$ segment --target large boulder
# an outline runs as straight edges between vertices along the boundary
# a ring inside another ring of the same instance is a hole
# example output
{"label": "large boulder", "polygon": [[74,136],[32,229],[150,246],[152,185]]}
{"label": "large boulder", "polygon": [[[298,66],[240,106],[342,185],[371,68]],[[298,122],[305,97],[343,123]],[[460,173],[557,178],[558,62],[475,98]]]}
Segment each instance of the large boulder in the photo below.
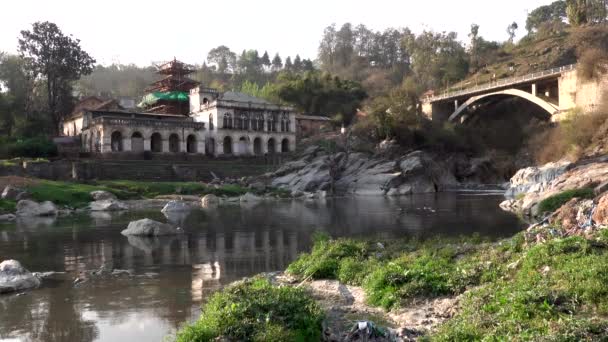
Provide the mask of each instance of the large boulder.
{"label": "large boulder", "polygon": [[40,279],[35,276],[21,265],[17,260],[4,260],[0,265],[0,294],[4,293],[20,291],[38,287],[40,284]]}
{"label": "large boulder", "polygon": [[92,202],[88,205],[91,211],[119,211],[128,210],[129,206],[122,202],[115,200],[110,199],[108,200],[100,200]]}
{"label": "large boulder", "polygon": [[17,218],[16,217],[14,214],[3,214],[5,215],[0,215],[0,222],[13,221]]}
{"label": "large boulder", "polygon": [[51,202],[47,201],[40,203],[34,201],[28,200],[22,200],[17,203],[16,208],[16,216],[53,216],[57,215],[58,210],[56,206]]}
{"label": "large boulder", "polygon": [[165,205],[161,211],[162,213],[175,212],[187,212],[192,210],[192,206],[186,202],[174,200],[171,200]]}
{"label": "large boulder", "polygon": [[219,204],[219,200],[218,197],[212,194],[207,194],[209,195],[205,195],[201,200],[201,203],[202,207],[207,208],[214,206],[216,206]]}
{"label": "large boulder", "polygon": [[135,221],[130,222],[127,228],[121,232],[122,235],[129,236],[131,235],[136,236],[154,236],[171,235],[175,235],[182,234],[183,230],[180,228],[175,228],[168,224],[166,224],[146,218],[141,220]]}
{"label": "large boulder", "polygon": [[90,193],[91,197],[96,201],[109,200],[115,200],[117,199],[115,195],[107,191],[99,190],[98,190]]}
{"label": "large boulder", "polygon": [[10,200],[17,200],[25,191],[25,190],[15,187],[11,185],[7,185],[4,189],[1,195],[0,196],[1,199]]}
{"label": "large boulder", "polygon": [[608,194],[604,194],[599,200],[594,212],[593,217],[592,217],[594,222],[599,225],[608,225]]}
{"label": "large boulder", "polygon": [[530,167],[519,170],[510,180],[510,185],[505,194],[506,197],[511,198],[517,197],[523,194],[538,193],[545,191],[553,180],[565,173],[571,165],[571,163],[566,161],[559,162],[554,162],[546,164],[540,167]]}

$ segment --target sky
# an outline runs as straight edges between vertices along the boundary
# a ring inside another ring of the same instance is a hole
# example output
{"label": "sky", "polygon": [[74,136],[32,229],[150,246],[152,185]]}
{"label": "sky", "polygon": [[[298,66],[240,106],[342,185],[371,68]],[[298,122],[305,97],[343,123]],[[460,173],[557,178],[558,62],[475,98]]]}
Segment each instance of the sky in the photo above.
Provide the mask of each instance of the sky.
{"label": "sky", "polygon": [[101,64],[134,63],[143,66],[175,57],[187,63],[202,64],[209,50],[220,45],[225,45],[238,54],[244,49],[257,49],[261,54],[267,50],[271,57],[278,51],[282,57],[299,55],[303,58],[315,59],[324,28],[334,23],[339,27],[347,21],[355,25],[362,23],[372,30],[383,30],[389,27],[408,27],[417,33],[425,29],[437,31],[456,31],[460,40],[465,41],[472,22],[480,25],[480,35],[486,39],[503,41],[507,39],[506,27],[515,20],[519,24],[518,37],[525,35],[525,20],[528,12],[542,5],[548,4],[552,0],[513,0],[507,1],[485,0],[314,0],[298,1],[276,0],[228,0],[218,1],[194,0],[160,1],[106,0],[102,1],[80,0],[11,0],[3,3],[0,15],[0,51],[16,53],[20,30],[31,28],[31,24],[37,21],[50,21],[56,23],[63,32],[81,40],[81,46]]}

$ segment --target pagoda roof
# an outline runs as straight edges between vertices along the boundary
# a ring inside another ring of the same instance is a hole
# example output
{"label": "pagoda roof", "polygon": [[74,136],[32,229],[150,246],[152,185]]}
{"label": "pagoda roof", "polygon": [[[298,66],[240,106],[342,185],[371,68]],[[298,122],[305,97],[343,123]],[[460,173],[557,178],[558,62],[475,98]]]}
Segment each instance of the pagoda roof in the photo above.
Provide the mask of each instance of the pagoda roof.
{"label": "pagoda roof", "polygon": [[193,73],[195,70],[193,66],[184,63],[174,58],[174,60],[158,65],[156,65],[157,69],[157,73],[161,74],[170,75],[185,75]]}

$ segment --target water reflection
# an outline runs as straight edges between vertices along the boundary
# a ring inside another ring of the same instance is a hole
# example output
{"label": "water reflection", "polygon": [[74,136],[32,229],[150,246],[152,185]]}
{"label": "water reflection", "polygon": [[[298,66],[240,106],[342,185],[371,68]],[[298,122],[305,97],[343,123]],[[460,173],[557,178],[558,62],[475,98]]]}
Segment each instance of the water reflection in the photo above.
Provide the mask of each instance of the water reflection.
{"label": "water reflection", "polygon": [[[0,339],[17,337],[30,340],[71,341],[161,340],[166,334],[198,316],[200,303],[213,291],[232,281],[257,273],[284,269],[300,252],[309,248],[311,232],[320,228],[336,236],[369,236],[392,237],[408,235],[462,234],[477,232],[483,235],[509,235],[520,227],[516,218],[500,211],[497,206],[499,197],[458,197],[453,194],[402,199],[367,198],[330,200],[321,202],[279,202],[251,204],[246,207],[230,206],[209,210],[198,210],[166,218],[158,212],[98,213],[61,218],[54,221],[18,221],[12,224],[0,226],[0,259],[16,258],[33,271],[66,271],[63,279],[45,283],[45,287],[21,296],[0,296]],[[144,217],[168,221],[183,227],[187,233],[183,236],[155,238],[123,237],[120,232],[130,221]],[[132,270],[134,275],[91,280],[79,286],[74,286],[71,281],[81,272],[102,267]]]}

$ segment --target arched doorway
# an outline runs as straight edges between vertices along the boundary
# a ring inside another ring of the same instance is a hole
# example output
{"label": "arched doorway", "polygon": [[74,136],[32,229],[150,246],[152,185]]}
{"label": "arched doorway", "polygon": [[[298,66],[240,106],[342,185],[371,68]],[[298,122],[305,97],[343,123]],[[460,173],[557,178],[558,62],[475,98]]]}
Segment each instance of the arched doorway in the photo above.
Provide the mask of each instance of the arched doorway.
{"label": "arched doorway", "polygon": [[276,143],[274,139],[275,138],[270,138],[267,143],[267,148],[268,154],[274,154],[276,151]]}
{"label": "arched doorway", "polygon": [[197,151],[197,141],[195,136],[191,134],[187,138],[187,153],[196,153]]}
{"label": "arched doorway", "polygon": [[232,148],[232,140],[230,136],[226,136],[223,141],[223,152],[225,155],[229,155],[233,153]]}
{"label": "arched doorway", "polygon": [[179,137],[178,135],[174,133],[175,134],[171,134],[169,138],[169,151],[173,153],[177,153],[180,152],[180,144]]}
{"label": "arched doorway", "polygon": [[111,151],[114,152],[118,152],[123,150],[122,137],[122,135],[120,131],[116,131],[112,133],[111,138]]}
{"label": "arched doorway", "polygon": [[142,134],[138,132],[134,132],[131,137],[131,151],[134,152],[143,152],[144,150],[144,140]]}
{"label": "arched doorway", "polygon": [[254,139],[254,154],[257,155],[261,155],[262,153],[262,142],[261,138],[258,137]]}
{"label": "arched doorway", "polygon": [[215,139],[213,138],[209,138],[206,140],[205,147],[205,154],[208,156],[214,156],[215,154]]}
{"label": "arched doorway", "polygon": [[238,146],[238,155],[244,155],[248,154],[247,141],[248,140],[244,137],[240,137],[239,139]]}
{"label": "arched doorway", "polygon": [[282,140],[281,145],[281,151],[282,153],[286,153],[289,152],[289,142],[286,138]]}
{"label": "arched doorway", "polygon": [[151,137],[151,151],[154,152],[162,152],[162,137],[160,133],[153,133]]}

